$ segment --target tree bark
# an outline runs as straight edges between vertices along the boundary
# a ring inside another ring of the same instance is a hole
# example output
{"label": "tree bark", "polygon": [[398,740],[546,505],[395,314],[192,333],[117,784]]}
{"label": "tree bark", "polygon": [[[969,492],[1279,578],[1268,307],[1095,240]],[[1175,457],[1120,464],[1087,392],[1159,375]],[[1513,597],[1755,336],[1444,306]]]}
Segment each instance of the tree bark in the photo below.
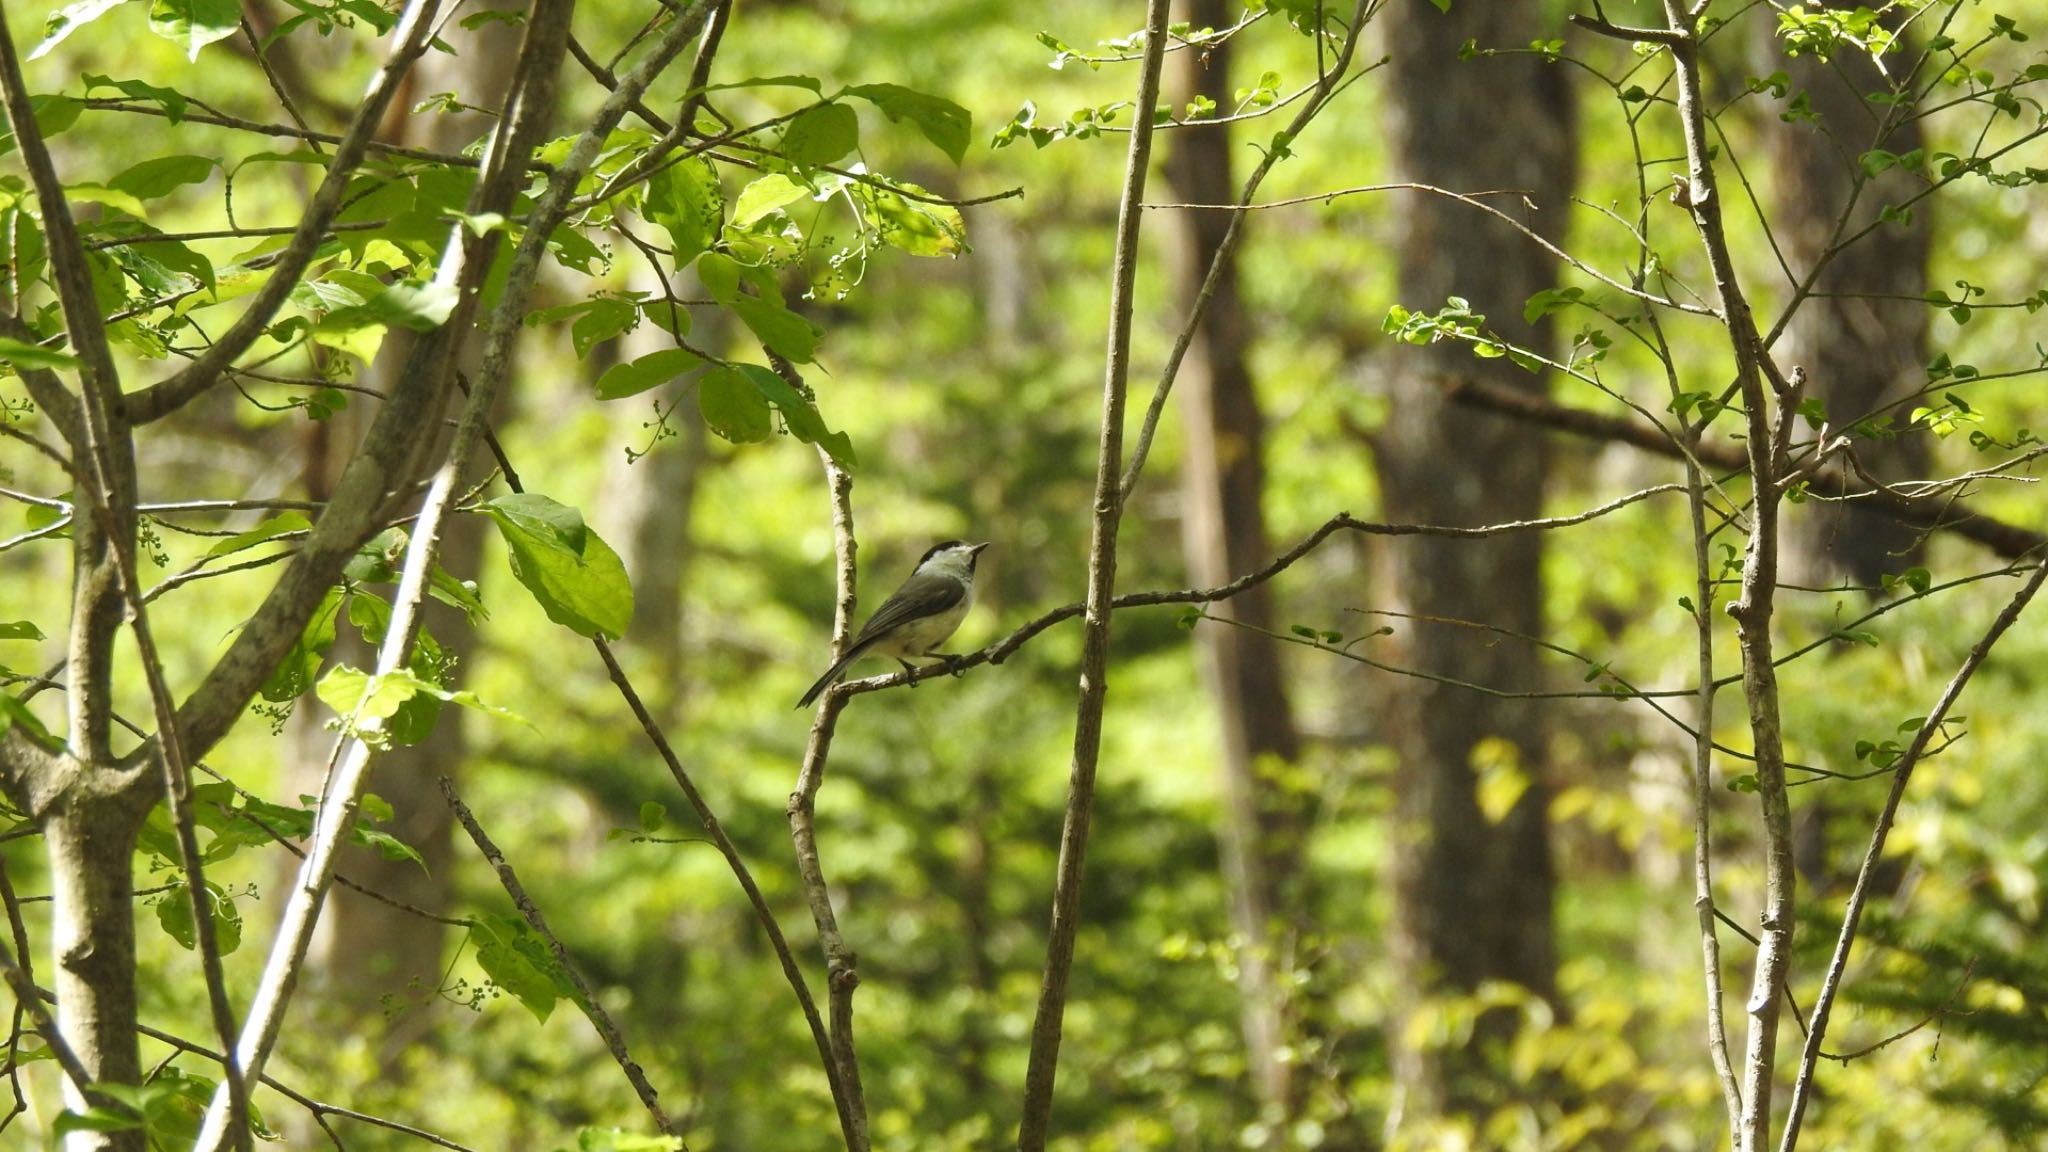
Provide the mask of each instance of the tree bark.
{"label": "tree bark", "polygon": [[[1548,837],[1544,724],[1536,707],[1405,677],[1386,683],[1381,726],[1400,758],[1390,868],[1395,900],[1393,949],[1403,986],[1420,994],[1468,992],[1487,980],[1509,981],[1555,999],[1554,880]],[[1502,205],[1534,204],[1527,221],[1548,235],[1562,232],[1575,161],[1572,105],[1563,67],[1525,54],[1459,61],[1459,45],[1524,46],[1542,30],[1541,13],[1526,4],[1455,4],[1447,14],[1423,4],[1401,4],[1384,11],[1391,59],[1392,139],[1398,178],[1468,192],[1512,190]],[[1543,438],[1509,420],[1451,403],[1446,386],[1473,377],[1540,393],[1541,383],[1504,359],[1477,360],[1463,344],[1399,350],[1387,368],[1392,409],[1375,451],[1386,520],[1467,526],[1537,516],[1549,463]],[[1540,533],[1518,533],[1484,540],[1393,538],[1384,551],[1384,603],[1423,619],[1394,620],[1394,660],[1424,672],[1509,688],[1533,687],[1542,676],[1535,647],[1426,619],[1475,620],[1528,634],[1541,632]],[[1525,298],[1555,283],[1551,258],[1507,227],[1444,198],[1413,193],[1401,201],[1400,294],[1409,307],[1435,310],[1451,295],[1467,298],[1493,331],[1521,344],[1541,339],[1520,319]],[[1488,1079],[1483,1055],[1430,1050],[1396,1041],[1394,1064],[1406,1116],[1419,1118],[1474,1108]],[[1480,766],[1527,785],[1496,823],[1480,807]],[[1396,1038],[1419,1003],[1397,1005]]]}
{"label": "tree bark", "polygon": [[[1243,941],[1238,958],[1241,1026],[1259,1103],[1272,1118],[1290,1116],[1295,1098],[1293,1067],[1283,1056],[1288,1043],[1283,985],[1276,973],[1290,901],[1287,881],[1295,875],[1297,824],[1270,765],[1294,762],[1300,753],[1276,642],[1252,629],[1271,629],[1276,615],[1267,587],[1213,605],[1211,614],[1249,625],[1204,627],[1199,632],[1205,678],[1222,729],[1220,842],[1233,933]],[[1265,563],[1270,554],[1263,512],[1264,422],[1247,359],[1252,336],[1234,260],[1227,263],[1177,379],[1187,432],[1182,481],[1184,554],[1190,579],[1197,587],[1222,584]],[[1236,199],[1229,125],[1215,124],[1179,131],[1166,173],[1178,198],[1191,203],[1224,204]],[[1220,211],[1179,213],[1176,242],[1182,307],[1192,308],[1204,275],[1221,246],[1232,216]],[[1183,98],[1208,97],[1225,114],[1234,100],[1228,41],[1178,55]],[[1190,0],[1185,13],[1194,28],[1227,26],[1239,9],[1220,0]]]}
{"label": "tree bark", "polygon": [[[94,777],[105,778],[97,769],[73,765],[68,770],[80,773],[71,789],[43,818],[45,850],[50,872],[56,1014],[68,1042],[96,1083],[133,1085],[142,1082],[137,1027],[136,944],[131,860],[142,821],[157,797],[156,790],[131,787],[114,793],[96,787]],[[143,1134],[139,1130],[113,1133],[76,1132],[65,1141],[66,1152],[143,1152]],[[81,1112],[91,1106],[67,1076],[64,1087],[65,1108]]]}

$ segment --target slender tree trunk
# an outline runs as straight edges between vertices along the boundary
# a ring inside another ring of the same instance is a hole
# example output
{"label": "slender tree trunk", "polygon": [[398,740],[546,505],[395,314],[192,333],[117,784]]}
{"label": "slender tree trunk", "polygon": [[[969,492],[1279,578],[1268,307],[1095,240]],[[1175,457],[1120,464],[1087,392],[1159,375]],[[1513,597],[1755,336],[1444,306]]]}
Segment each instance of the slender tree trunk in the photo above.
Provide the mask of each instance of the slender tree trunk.
{"label": "slender tree trunk", "polygon": [[[1404,988],[1456,994],[1494,980],[1513,982],[1549,999],[1555,996],[1554,879],[1548,839],[1544,724],[1539,709],[1418,679],[1387,680],[1381,727],[1400,757],[1390,868],[1395,898],[1394,952]],[[1543,30],[1541,11],[1525,3],[1458,3],[1447,14],[1420,3],[1391,5],[1382,16],[1393,57],[1391,136],[1399,179],[1470,192],[1514,190],[1495,201],[1553,236],[1562,230],[1575,159],[1571,98],[1562,66],[1519,55],[1459,61],[1460,44],[1521,47]],[[1538,515],[1548,466],[1544,438],[1515,422],[1451,405],[1444,385],[1480,375],[1507,386],[1537,389],[1541,383],[1505,359],[1477,360],[1463,344],[1394,352],[1387,367],[1392,410],[1375,452],[1387,520],[1469,526]],[[1403,537],[1387,542],[1382,603],[1423,619],[1395,619],[1388,655],[1402,665],[1431,674],[1509,688],[1534,687],[1542,673],[1534,646],[1426,619],[1470,619],[1533,635],[1542,627],[1539,536],[1523,533],[1472,542]],[[1513,230],[1441,197],[1413,193],[1401,201],[1400,295],[1410,307],[1435,310],[1451,295],[1465,297],[1492,329],[1519,343],[1540,339],[1520,318],[1525,298],[1555,282],[1552,261]],[[1407,1117],[1474,1109],[1489,1078],[1481,1055],[1427,1050],[1397,1039],[1394,1063]],[[1479,771],[1526,787],[1496,822],[1481,809]]]}
{"label": "slender tree trunk", "polygon": [[[1301,744],[1292,719],[1276,642],[1254,631],[1219,625],[1199,630],[1205,676],[1221,724],[1222,850],[1233,932],[1244,941],[1239,960],[1242,1030],[1259,1102],[1269,1115],[1284,1119],[1294,1106],[1293,1067],[1283,1056],[1287,1043],[1283,985],[1276,972],[1296,857],[1297,823],[1270,767],[1298,759]],[[1183,473],[1183,545],[1191,583],[1220,585],[1270,558],[1263,514],[1263,419],[1247,360],[1252,337],[1234,263],[1225,270],[1176,383],[1185,412],[1186,444]],[[1229,203],[1236,197],[1229,126],[1211,125],[1178,132],[1167,173],[1177,195],[1191,203]],[[1189,307],[1231,221],[1226,213],[1196,211],[1181,215],[1176,239],[1183,307]],[[1228,42],[1179,56],[1183,97],[1206,96],[1227,112],[1233,98]],[[1275,614],[1267,586],[1211,607],[1211,613],[1263,629],[1272,627]],[[1239,9],[1220,0],[1190,0],[1185,13],[1195,28],[1226,26]]]}

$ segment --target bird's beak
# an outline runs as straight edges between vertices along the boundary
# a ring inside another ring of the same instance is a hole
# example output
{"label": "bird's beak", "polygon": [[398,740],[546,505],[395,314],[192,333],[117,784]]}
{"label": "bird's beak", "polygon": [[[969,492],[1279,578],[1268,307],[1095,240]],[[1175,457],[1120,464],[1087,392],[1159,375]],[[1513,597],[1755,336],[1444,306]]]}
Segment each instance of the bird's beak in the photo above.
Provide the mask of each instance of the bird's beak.
{"label": "bird's beak", "polygon": [[971,554],[977,556],[985,549],[990,546],[990,542],[983,542],[972,546],[970,550]]}

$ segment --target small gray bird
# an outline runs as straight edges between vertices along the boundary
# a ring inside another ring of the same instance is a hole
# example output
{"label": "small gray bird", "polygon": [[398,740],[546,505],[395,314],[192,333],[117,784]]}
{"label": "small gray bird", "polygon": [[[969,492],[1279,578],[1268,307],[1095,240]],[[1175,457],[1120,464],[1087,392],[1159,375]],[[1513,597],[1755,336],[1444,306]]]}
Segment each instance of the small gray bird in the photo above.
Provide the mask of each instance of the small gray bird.
{"label": "small gray bird", "polygon": [[795,707],[806,708],[857,659],[871,655],[892,656],[908,670],[914,669],[909,658],[940,656],[935,650],[954,633],[972,605],[976,560],[988,543],[970,544],[959,541],[943,541],[927,551],[907,581],[872,614],[844,655],[813,684]]}

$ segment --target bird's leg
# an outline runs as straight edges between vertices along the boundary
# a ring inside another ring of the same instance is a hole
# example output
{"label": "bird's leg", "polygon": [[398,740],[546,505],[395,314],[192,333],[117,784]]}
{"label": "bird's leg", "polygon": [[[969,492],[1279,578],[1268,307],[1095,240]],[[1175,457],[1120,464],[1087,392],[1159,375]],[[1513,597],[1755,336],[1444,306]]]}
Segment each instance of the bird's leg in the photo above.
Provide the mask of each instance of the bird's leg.
{"label": "bird's leg", "polygon": [[[906,674],[913,674],[919,669],[908,660],[898,656],[898,662],[903,668]],[[917,686],[918,681],[914,678],[907,681],[908,685],[913,689]]]}

